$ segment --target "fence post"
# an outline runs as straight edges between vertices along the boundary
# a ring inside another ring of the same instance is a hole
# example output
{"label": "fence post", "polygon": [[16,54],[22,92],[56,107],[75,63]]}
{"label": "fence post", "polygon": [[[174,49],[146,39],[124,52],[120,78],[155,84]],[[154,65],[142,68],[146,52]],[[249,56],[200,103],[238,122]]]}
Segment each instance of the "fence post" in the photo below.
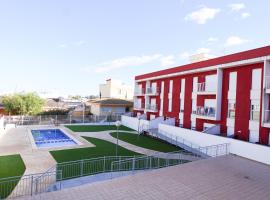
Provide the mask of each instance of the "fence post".
{"label": "fence post", "polygon": [[[59,190],[63,189],[62,188],[62,181],[63,175],[62,174],[62,170],[60,170],[60,175],[59,186]],[[56,171],[56,173],[57,173],[57,172]]]}
{"label": "fence post", "polygon": [[216,158],[218,155],[218,146],[216,146]]}
{"label": "fence post", "polygon": [[80,176],[83,176],[83,168],[84,160],[81,160],[80,165]]}
{"label": "fence post", "polygon": [[150,160],[149,161],[149,169],[153,168],[152,167],[152,158],[153,157],[149,156]]}
{"label": "fence post", "polygon": [[31,177],[31,197],[33,194],[33,183],[34,179],[33,178],[33,174]]}
{"label": "fence post", "polygon": [[69,119],[70,123],[70,125],[72,121],[72,117],[71,114],[69,115],[70,121]]}
{"label": "fence post", "polygon": [[38,179],[35,179],[35,194],[38,194]]}
{"label": "fence post", "polygon": [[105,166],[106,159],[104,155],[104,163],[103,168],[103,172],[105,172],[106,168],[105,170],[106,164]]}
{"label": "fence post", "polygon": [[135,166],[135,157],[133,157],[132,166],[132,171],[134,174]]}

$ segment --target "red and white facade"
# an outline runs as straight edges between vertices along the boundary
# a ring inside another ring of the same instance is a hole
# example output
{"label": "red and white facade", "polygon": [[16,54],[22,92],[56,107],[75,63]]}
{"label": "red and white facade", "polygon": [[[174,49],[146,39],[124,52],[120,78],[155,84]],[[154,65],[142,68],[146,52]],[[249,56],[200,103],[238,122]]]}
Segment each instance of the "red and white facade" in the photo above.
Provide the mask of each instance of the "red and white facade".
{"label": "red and white facade", "polygon": [[212,127],[217,134],[246,141],[268,145],[270,144],[270,46],[260,48],[203,61],[141,75],[135,77],[134,108],[135,113],[146,114],[148,120],[161,116],[175,118],[176,126],[199,131],[203,131]]}

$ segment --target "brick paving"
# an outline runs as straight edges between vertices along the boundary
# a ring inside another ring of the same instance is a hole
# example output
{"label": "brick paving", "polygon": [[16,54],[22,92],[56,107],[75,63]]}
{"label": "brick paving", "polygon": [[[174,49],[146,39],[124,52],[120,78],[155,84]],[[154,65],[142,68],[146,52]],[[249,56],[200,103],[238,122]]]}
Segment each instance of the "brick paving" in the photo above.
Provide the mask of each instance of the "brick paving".
{"label": "brick paving", "polygon": [[215,158],[207,159],[176,166],[141,173],[131,176],[123,177],[106,181],[95,183],[48,193],[44,193],[40,195],[32,197],[25,197],[21,199],[56,200],[62,199],[69,200],[78,200],[91,199],[95,200],[128,199],[148,200],[152,199],[159,200],[173,199],[196,200],[239,200],[243,199],[248,200],[265,200],[270,199],[270,166],[232,155]]}

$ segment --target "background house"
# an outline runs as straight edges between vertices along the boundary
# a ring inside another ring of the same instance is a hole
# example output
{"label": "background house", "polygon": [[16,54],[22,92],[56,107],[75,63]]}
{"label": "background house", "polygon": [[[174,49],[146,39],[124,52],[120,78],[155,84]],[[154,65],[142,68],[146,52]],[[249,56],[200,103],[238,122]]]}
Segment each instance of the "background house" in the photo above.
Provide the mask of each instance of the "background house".
{"label": "background house", "polygon": [[111,98],[104,98],[102,99],[97,99],[91,100],[86,103],[90,108],[90,112],[94,115],[99,115],[97,116],[104,115],[119,115],[123,114],[127,112],[131,112],[133,107],[133,102],[128,100],[119,99]]}
{"label": "background house", "polygon": [[133,99],[133,87],[125,84],[121,81],[120,80],[108,79],[105,84],[100,84],[99,87],[99,94],[100,98],[108,98],[125,99],[129,99],[129,100]]}

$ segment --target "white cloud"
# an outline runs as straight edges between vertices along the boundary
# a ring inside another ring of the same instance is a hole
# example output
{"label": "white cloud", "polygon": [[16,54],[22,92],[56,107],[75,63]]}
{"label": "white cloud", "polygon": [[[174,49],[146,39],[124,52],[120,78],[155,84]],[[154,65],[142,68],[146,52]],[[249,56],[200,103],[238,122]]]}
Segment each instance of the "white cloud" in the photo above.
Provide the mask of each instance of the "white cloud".
{"label": "white cloud", "polygon": [[237,12],[245,8],[246,7],[244,3],[237,3],[233,4],[230,4],[229,6],[231,9],[231,11],[236,11]]}
{"label": "white cloud", "polygon": [[207,40],[208,43],[214,43],[218,41],[219,39],[215,37],[209,37]]}
{"label": "white cloud", "polygon": [[237,36],[231,36],[229,37],[228,37],[226,41],[224,46],[229,47],[229,46],[233,46],[245,44],[246,43],[251,41],[243,38],[241,38]]}
{"label": "white cloud", "polygon": [[211,50],[207,48],[202,47],[202,48],[197,49],[196,52],[198,54],[203,53],[207,54],[211,52]]}
{"label": "white cloud", "polygon": [[220,9],[216,8],[211,8],[204,6],[198,10],[191,13],[187,15],[186,14],[185,20],[188,21],[194,21],[199,24],[204,24],[209,20],[214,18],[220,11]]}
{"label": "white cloud", "polygon": [[173,66],[171,65],[175,64],[175,56],[174,55],[171,55],[167,56],[161,57],[160,62],[161,60],[161,66],[164,66],[162,67],[167,66]]}
{"label": "white cloud", "polygon": [[79,46],[81,46],[86,43],[85,42],[84,40],[80,40],[75,42],[74,41],[74,45]]}
{"label": "white cloud", "polygon": [[[94,70],[96,73],[100,73],[107,72],[113,70],[122,68],[135,66],[139,66],[151,63],[152,62],[160,62],[162,58],[165,58],[160,54],[156,54],[152,55],[134,56],[129,56],[109,61],[104,62],[99,64],[95,67],[94,66]],[[93,67],[88,67],[83,69],[85,70],[83,71],[88,71],[88,69],[92,72]]]}
{"label": "white cloud", "polygon": [[67,48],[69,46],[66,44],[60,44],[59,47],[62,48]]}
{"label": "white cloud", "polygon": [[241,14],[241,16],[243,19],[249,17],[250,15],[250,13],[246,12],[245,12]]}

